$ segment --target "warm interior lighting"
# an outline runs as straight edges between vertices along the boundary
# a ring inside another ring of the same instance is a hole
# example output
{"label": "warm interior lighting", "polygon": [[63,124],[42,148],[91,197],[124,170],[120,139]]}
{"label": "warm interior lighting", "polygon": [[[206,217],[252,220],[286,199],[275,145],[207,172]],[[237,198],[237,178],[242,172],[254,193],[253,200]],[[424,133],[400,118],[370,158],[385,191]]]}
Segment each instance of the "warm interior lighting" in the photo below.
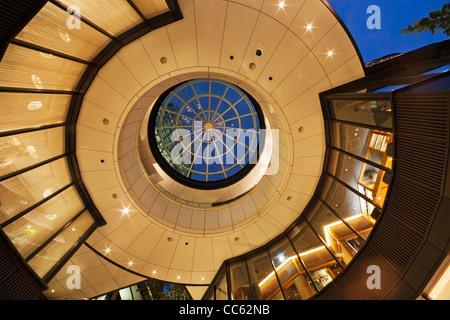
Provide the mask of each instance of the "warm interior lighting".
{"label": "warm interior lighting", "polygon": [[132,260],[131,262],[130,260],[128,263],[128,266],[132,266],[133,264]]}
{"label": "warm interior lighting", "polygon": [[280,1],[278,5],[280,9],[281,8],[284,8],[285,4],[285,1]]}
{"label": "warm interior lighting", "polygon": [[[332,227],[344,223],[341,221],[337,221],[328,225],[324,226],[324,231],[326,239],[326,245],[329,246],[331,245],[328,229]],[[352,216],[343,220],[347,221],[347,222],[352,220],[355,219],[362,217],[362,214],[357,214],[359,215]]]}
{"label": "warm interior lighting", "polygon": [[312,29],[312,23],[308,24],[306,27],[307,31],[311,31]]}
{"label": "warm interior lighting", "polygon": [[329,58],[330,57],[333,55],[333,51],[331,49],[330,52],[329,50],[327,54]]}
{"label": "warm interior lighting", "polygon": [[39,77],[35,75],[31,75],[31,78],[34,85],[37,89],[44,89],[43,85]]}
{"label": "warm interior lighting", "polygon": [[[299,252],[299,256],[302,256],[313,253],[317,251],[321,250],[325,248],[324,246],[321,246],[316,248],[300,253]],[[279,270],[286,264],[290,261],[296,258],[297,256],[294,255],[294,256],[289,257],[282,262],[275,270],[277,271]],[[275,274],[273,270],[268,276],[267,276],[257,285],[261,286],[267,281]]]}
{"label": "warm interior lighting", "polygon": [[66,43],[70,43],[71,40],[70,37],[69,33],[65,32],[66,31],[59,30],[59,33],[62,40]]}
{"label": "warm interior lighting", "polygon": [[49,214],[45,215],[45,219],[46,218],[49,220],[53,220],[58,216],[55,214]]}
{"label": "warm interior lighting", "polygon": [[107,254],[110,253],[111,250],[108,246],[108,249],[107,247],[105,251]]}
{"label": "warm interior lighting", "polygon": [[[324,226],[324,230],[326,238],[326,245],[329,246],[331,245],[328,229],[332,227],[344,223],[341,221],[337,221],[328,225]],[[284,255],[280,254],[278,258],[280,262],[282,262],[275,270],[277,271],[281,269],[285,264],[292,260],[296,258],[298,256],[292,256],[285,259]],[[325,249],[325,246],[319,246],[319,247],[300,253],[299,254],[300,257]],[[273,270],[269,275],[264,278],[259,284],[259,286],[261,286],[271,278],[275,273]],[[348,221],[362,217],[362,214],[360,214],[353,216],[343,220]]]}
{"label": "warm interior lighting", "polygon": [[[448,296],[449,287],[450,281],[450,265],[448,265],[445,271],[441,276],[428,295],[431,299],[436,300],[441,300],[446,299],[445,296],[449,297]],[[439,298],[442,294],[443,298]]]}
{"label": "warm interior lighting", "polygon": [[50,189],[46,189],[43,194],[44,198],[45,198],[51,195],[53,191],[53,189],[49,188]]}
{"label": "warm interior lighting", "polygon": [[27,110],[34,111],[40,109],[42,106],[42,102],[40,101],[32,101],[34,102],[30,102],[27,107],[29,109]]}
{"label": "warm interior lighting", "polygon": [[124,214],[128,215],[130,211],[129,206],[128,207],[124,207],[122,210],[122,215],[126,215]]}

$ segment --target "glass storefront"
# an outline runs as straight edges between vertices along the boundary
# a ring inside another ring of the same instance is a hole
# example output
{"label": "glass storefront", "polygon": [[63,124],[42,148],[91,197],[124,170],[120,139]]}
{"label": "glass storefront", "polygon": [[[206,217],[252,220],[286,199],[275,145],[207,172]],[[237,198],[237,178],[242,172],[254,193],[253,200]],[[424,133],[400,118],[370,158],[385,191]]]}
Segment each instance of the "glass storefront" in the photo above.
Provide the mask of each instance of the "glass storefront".
{"label": "glass storefront", "polygon": [[317,197],[313,198],[314,202],[288,230],[275,240],[255,251],[234,259],[229,263],[224,263],[221,271],[221,277],[216,279],[206,293],[203,299],[215,299],[210,289],[218,285],[214,283],[226,283],[226,274],[232,287],[229,292],[216,293],[216,299],[254,300],[273,300],[277,299],[296,300],[308,299],[331,283],[345,268],[363,247],[381,214],[392,178],[394,150],[393,141],[393,122],[391,108],[391,102],[382,95],[377,100],[372,93],[369,99],[362,99],[359,93],[354,99],[325,99],[324,109],[329,116],[328,122],[329,134],[332,138],[327,148],[328,162],[327,171],[323,173]]}

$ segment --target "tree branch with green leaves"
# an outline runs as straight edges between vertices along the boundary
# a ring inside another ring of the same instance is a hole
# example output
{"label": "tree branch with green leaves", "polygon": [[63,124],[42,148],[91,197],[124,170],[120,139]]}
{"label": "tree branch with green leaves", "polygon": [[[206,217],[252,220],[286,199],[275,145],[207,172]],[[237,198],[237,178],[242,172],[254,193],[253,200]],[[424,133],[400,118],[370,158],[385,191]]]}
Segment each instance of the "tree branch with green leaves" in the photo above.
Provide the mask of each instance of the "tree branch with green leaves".
{"label": "tree branch with green leaves", "polygon": [[408,28],[400,30],[402,34],[418,34],[422,32],[430,32],[434,34],[440,30],[448,36],[450,35],[450,3],[443,4],[442,10],[433,10],[429,12],[429,16],[413,22],[413,24],[408,26]]}

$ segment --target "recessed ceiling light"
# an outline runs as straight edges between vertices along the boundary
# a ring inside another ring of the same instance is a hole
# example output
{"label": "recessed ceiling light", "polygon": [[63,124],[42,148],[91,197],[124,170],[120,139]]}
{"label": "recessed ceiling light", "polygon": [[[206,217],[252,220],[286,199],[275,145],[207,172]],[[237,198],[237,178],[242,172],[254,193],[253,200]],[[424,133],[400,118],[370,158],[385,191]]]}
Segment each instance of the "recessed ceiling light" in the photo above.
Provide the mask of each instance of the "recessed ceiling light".
{"label": "recessed ceiling light", "polygon": [[31,78],[33,83],[37,89],[44,89],[43,85],[39,77],[35,75],[32,75]]}
{"label": "recessed ceiling light", "polygon": [[152,275],[156,274],[156,270],[153,270],[152,274],[154,274]]}
{"label": "recessed ceiling light", "polygon": [[177,279],[180,279],[180,275],[177,275]]}
{"label": "recessed ceiling light", "polygon": [[201,280],[204,281],[204,277],[202,277]]}
{"label": "recessed ceiling light", "polygon": [[132,260],[131,262],[130,260],[128,263],[129,266],[132,266],[133,264]]}
{"label": "recessed ceiling light", "polygon": [[27,110],[34,111],[40,109],[42,106],[43,105],[41,101],[32,101],[34,102],[30,102],[27,107],[29,109]]}
{"label": "recessed ceiling light", "polygon": [[46,189],[43,194],[44,198],[48,197],[49,196],[53,193],[53,189],[49,188],[50,189]]}
{"label": "recessed ceiling light", "polygon": [[329,51],[328,52],[328,57],[331,57],[333,55],[333,51],[331,50]]}
{"label": "recessed ceiling light", "polygon": [[281,8],[284,8],[285,4],[285,1],[280,1],[278,5],[280,9]]}
{"label": "recessed ceiling light", "polygon": [[306,26],[307,30],[307,31],[311,31],[312,29],[312,23],[311,23]]}
{"label": "recessed ceiling light", "polygon": [[106,253],[110,253],[111,249],[110,248],[106,248],[105,251]]}
{"label": "recessed ceiling light", "polygon": [[129,208],[130,207],[125,207],[122,209],[122,213],[123,215],[127,214],[128,215],[130,211]]}

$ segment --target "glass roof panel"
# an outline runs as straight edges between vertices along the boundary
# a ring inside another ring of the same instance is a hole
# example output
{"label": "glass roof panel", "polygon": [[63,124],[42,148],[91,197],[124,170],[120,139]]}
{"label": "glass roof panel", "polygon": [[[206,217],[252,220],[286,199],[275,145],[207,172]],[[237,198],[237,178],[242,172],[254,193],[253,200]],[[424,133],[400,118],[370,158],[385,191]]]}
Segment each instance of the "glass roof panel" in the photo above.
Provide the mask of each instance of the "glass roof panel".
{"label": "glass roof panel", "polygon": [[213,79],[196,79],[183,83],[172,89],[159,107],[156,117],[154,131],[156,143],[160,154],[166,163],[174,170],[192,182],[213,182],[223,180],[239,173],[251,160],[257,150],[261,120],[259,116],[255,105],[246,93],[234,85],[225,81]]}

